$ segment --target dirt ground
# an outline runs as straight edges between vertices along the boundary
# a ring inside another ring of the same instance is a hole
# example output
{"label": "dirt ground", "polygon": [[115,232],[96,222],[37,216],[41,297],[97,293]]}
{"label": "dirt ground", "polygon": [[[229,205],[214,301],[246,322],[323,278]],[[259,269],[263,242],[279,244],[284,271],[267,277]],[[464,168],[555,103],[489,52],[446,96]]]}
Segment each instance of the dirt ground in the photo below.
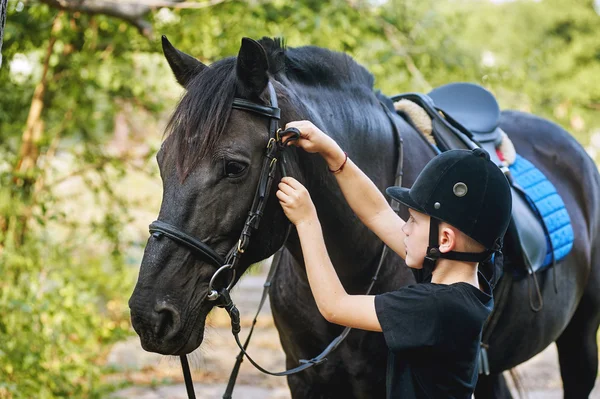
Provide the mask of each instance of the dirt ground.
{"label": "dirt ground", "polygon": [[[120,381],[124,379],[132,383],[131,387],[119,391],[110,398],[153,399],[187,399],[178,358],[161,356],[143,351],[139,345],[139,341],[137,337],[115,345],[107,362],[120,371],[110,377]],[[209,316],[204,342],[200,348],[189,356],[197,398],[208,399],[216,399],[222,397],[232,367],[238,350],[230,331],[228,317],[223,310],[219,309]],[[526,397],[532,399],[558,399],[563,398],[555,346],[553,345],[516,369],[526,390]],[[256,370],[249,362],[243,361],[233,398],[254,399],[289,399],[290,397],[285,378],[265,375]],[[273,323],[267,302],[260,316],[248,351],[258,363],[270,370],[284,370],[284,355],[280,345],[278,335]],[[265,276],[245,276],[231,295],[243,316],[241,337],[243,340],[257,308]],[[600,382],[596,386],[590,398],[600,399]],[[507,378],[510,383],[511,379],[507,373]],[[514,397],[519,397],[515,391]]]}

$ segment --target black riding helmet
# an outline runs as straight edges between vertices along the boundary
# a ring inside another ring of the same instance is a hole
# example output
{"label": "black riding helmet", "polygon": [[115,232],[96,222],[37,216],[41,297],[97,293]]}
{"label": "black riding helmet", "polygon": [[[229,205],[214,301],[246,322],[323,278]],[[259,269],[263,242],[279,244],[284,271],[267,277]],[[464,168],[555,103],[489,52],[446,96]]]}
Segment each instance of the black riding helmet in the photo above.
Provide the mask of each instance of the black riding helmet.
{"label": "black riding helmet", "polygon": [[[425,166],[410,189],[396,186],[387,188],[386,193],[397,201],[430,217],[429,244],[422,271],[414,271],[418,282],[428,280],[435,267],[435,262],[440,258],[472,262],[489,262],[495,253],[501,254],[502,240],[511,219],[512,200],[510,187],[506,176],[490,159],[489,155],[484,149],[471,150],[449,150],[435,157]],[[438,238],[440,220],[455,227],[485,247],[486,251],[479,253],[472,253],[451,251],[446,253],[440,253]]]}

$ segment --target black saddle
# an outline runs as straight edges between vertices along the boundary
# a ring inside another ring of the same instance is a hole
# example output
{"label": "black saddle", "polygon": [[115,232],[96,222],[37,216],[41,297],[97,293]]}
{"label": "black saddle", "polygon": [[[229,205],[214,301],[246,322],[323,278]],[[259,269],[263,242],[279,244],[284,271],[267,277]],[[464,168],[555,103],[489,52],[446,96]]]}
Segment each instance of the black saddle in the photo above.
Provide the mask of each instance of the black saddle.
{"label": "black saddle", "polygon": [[436,107],[442,110],[467,129],[475,140],[481,143],[493,142],[497,146],[502,141],[501,131],[499,127],[500,119],[500,108],[495,98],[492,93],[478,85],[470,83],[452,83],[437,88],[428,93],[428,97],[432,99]]}
{"label": "black saddle", "polygon": [[[509,259],[522,259],[529,272],[533,273],[541,267],[547,252],[546,229],[537,211],[530,206],[522,189],[511,180],[509,170],[498,157],[496,150],[502,140],[502,131],[500,127],[500,108],[493,94],[481,86],[470,83],[452,83],[434,89],[427,95],[416,93],[399,94],[391,98],[394,102],[404,99],[410,100],[423,108],[431,118],[433,127],[433,135],[439,150],[484,148],[490,155],[491,159],[505,172],[511,183],[513,202],[511,222],[504,240],[504,251]],[[412,124],[408,115],[402,115],[408,122]]]}

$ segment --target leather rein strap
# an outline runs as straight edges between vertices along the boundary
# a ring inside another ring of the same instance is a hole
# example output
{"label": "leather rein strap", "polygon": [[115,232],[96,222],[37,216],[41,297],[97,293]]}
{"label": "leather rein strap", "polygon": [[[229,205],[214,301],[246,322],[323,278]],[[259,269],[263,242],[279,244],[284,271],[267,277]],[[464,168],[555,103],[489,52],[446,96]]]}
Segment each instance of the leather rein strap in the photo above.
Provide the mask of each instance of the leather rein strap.
{"label": "leather rein strap", "polygon": [[[230,297],[230,291],[236,279],[236,267],[242,255],[249,245],[252,232],[258,228],[261,220],[276,171],[279,156],[282,176],[287,176],[285,165],[285,150],[289,142],[299,139],[300,133],[297,129],[291,128],[281,132],[277,129],[280,116],[276,94],[270,81],[268,87],[270,96],[271,106],[257,104],[244,99],[234,98],[232,108],[248,111],[269,118],[269,139],[266,149],[259,181],[252,205],[237,244],[229,252],[225,259],[208,245],[165,222],[157,220],[150,225],[150,232],[157,240],[164,236],[198,253],[205,260],[217,268],[210,281],[207,300],[216,302],[216,306],[224,308],[228,313],[231,319],[232,333],[240,351],[223,398],[230,399],[240,365],[244,356],[261,372],[275,376],[285,376],[297,373],[326,361],[326,356],[338,347],[346,337],[352,328],[346,327],[341,334],[330,343],[320,355],[308,360],[301,359],[297,367],[279,372],[272,372],[263,368],[252,359],[246,351],[259,313],[264,303],[281,256],[282,247],[277,253],[272,263],[263,291],[261,301],[246,342],[242,345],[239,338],[240,327],[240,313]],[[395,184],[401,187],[403,171],[403,140],[390,110],[382,102],[382,106],[391,122],[399,152]],[[196,399],[188,361],[186,355],[180,355],[187,393],[190,399]],[[227,286],[217,291],[214,287],[218,276],[222,271],[230,271],[230,280]],[[388,247],[384,245],[378,266],[366,293],[369,294],[375,283],[388,251]],[[399,203],[393,200],[390,204],[396,213],[399,209]],[[282,135],[293,133],[287,140],[283,140]]]}

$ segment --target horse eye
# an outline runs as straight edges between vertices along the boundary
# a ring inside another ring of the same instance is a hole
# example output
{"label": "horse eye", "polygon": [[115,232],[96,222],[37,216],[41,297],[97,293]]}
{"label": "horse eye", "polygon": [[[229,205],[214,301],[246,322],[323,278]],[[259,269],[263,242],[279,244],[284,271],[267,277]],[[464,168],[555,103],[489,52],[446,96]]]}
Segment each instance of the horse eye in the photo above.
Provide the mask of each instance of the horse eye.
{"label": "horse eye", "polygon": [[225,169],[225,173],[227,177],[237,177],[242,174],[245,170],[247,166],[248,165],[246,165],[242,163],[233,161],[228,161],[230,162],[226,162]]}

